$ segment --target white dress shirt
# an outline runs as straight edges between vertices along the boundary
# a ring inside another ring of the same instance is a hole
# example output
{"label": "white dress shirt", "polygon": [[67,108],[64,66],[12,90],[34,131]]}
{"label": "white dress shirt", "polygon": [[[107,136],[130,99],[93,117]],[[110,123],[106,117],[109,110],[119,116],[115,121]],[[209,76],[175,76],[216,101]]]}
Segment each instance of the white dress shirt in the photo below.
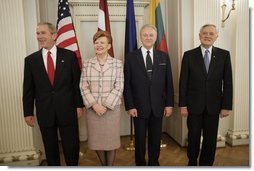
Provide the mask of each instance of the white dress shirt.
{"label": "white dress shirt", "polygon": [[141,49],[143,57],[143,59],[146,67],[146,61],[147,51],[149,50],[150,51],[149,55],[150,54],[152,62],[153,64],[153,46],[151,49],[147,49],[142,46]]}

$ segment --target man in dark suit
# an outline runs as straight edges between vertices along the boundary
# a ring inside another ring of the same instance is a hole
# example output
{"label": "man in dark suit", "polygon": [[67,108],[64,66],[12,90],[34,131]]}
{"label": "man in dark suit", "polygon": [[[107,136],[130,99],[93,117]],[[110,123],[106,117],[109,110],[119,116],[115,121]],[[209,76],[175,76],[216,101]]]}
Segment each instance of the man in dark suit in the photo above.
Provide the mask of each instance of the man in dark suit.
{"label": "man in dark suit", "polygon": [[[229,112],[232,108],[232,74],[230,56],[230,52],[213,46],[218,36],[218,32],[215,25],[208,24],[201,27],[199,37],[201,44],[199,47],[185,52],[182,61],[179,90],[179,102],[180,112],[182,116],[187,117],[188,137],[188,144],[187,155],[189,159],[188,165],[192,166],[196,166],[198,157],[199,157],[199,165],[205,166],[209,166],[213,165],[216,150],[217,136],[219,117],[225,117],[229,115]],[[200,157],[199,155],[201,132],[203,136],[202,147]]]}
{"label": "man in dark suit", "polygon": [[38,23],[36,31],[37,39],[41,48],[40,50],[30,55],[25,58],[23,90],[23,106],[25,121],[29,126],[33,127],[35,122],[34,115],[34,102],[36,107],[36,114],[42,137],[48,165],[55,166],[60,165],[60,159],[58,143],[58,137],[57,130],[59,129],[66,165],[78,165],[79,155],[79,136],[78,119],[82,114],[83,103],[79,88],[80,74],[80,70],[76,56],[74,52],[65,49],[59,48],[55,46],[56,30],[54,26],[50,23]]}
{"label": "man in dark suit", "polygon": [[147,164],[145,159],[146,147],[146,136],[148,131],[148,166],[158,166],[159,164],[160,145],[162,126],[162,121],[163,115],[169,117],[172,113],[172,109],[174,104],[172,76],[170,61],[168,55],[160,51],[156,50],[153,46],[157,38],[157,31],[155,27],[151,25],[144,25],[140,31],[140,36],[142,44],[143,44],[141,48],[127,55],[125,59],[124,70],[124,77],[125,81],[124,88],[124,93],[125,107],[130,116],[134,118],[135,138],[135,160],[137,166],[144,166]]}

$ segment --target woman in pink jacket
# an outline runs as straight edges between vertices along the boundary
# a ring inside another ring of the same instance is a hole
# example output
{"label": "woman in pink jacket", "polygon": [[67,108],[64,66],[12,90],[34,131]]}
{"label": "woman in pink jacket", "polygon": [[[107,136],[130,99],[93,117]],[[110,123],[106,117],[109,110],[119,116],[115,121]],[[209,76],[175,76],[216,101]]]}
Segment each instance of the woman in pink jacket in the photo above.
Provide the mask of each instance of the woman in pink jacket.
{"label": "woman in pink jacket", "polygon": [[108,54],[108,50],[111,48],[112,40],[110,33],[103,31],[98,31],[93,38],[94,48],[96,56],[84,62],[80,82],[80,86],[82,97],[87,110],[86,114],[87,118],[88,138],[88,147],[93,150],[95,150],[103,166],[112,166],[115,158],[116,149],[120,147],[120,109],[121,99],[123,91],[124,81],[123,70],[123,66],[121,61],[115,58],[113,58]]}

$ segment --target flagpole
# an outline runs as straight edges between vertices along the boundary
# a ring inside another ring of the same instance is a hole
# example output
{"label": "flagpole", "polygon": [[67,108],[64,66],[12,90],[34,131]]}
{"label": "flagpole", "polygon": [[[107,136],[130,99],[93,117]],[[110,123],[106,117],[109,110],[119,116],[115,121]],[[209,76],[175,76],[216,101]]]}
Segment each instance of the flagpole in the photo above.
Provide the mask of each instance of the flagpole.
{"label": "flagpole", "polygon": [[163,142],[163,140],[161,138],[160,147],[161,148],[167,147],[167,144]]}
{"label": "flagpole", "polygon": [[124,146],[125,150],[130,151],[134,151],[135,149],[135,147],[133,137],[133,119],[130,115],[130,143],[126,145],[125,144],[125,148]]}
{"label": "flagpole", "polygon": [[[126,5],[126,20],[125,39],[125,55],[134,51],[137,50],[136,27],[135,13],[133,0],[127,0]],[[130,143],[126,145],[125,145],[124,149],[130,151],[136,150],[135,149],[135,147],[133,137],[133,118],[134,117],[130,116]]]}

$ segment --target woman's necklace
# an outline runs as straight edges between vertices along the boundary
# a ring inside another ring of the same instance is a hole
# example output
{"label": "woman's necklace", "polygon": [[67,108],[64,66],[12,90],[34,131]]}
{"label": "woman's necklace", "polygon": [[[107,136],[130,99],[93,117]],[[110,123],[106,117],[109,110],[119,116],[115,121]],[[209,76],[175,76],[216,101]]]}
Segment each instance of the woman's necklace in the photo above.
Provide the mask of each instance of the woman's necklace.
{"label": "woman's necklace", "polygon": [[103,61],[102,59],[101,62],[98,58],[99,65],[102,67],[103,67],[106,61],[108,54]]}

